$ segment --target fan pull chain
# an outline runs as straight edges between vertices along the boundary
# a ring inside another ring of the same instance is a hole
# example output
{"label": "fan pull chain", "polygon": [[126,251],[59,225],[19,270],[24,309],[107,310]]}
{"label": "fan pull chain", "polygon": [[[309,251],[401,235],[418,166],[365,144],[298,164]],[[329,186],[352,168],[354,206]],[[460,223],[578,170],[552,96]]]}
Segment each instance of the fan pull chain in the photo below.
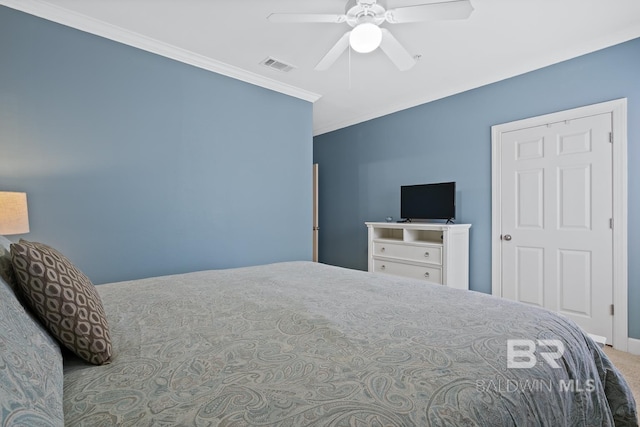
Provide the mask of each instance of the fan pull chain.
{"label": "fan pull chain", "polygon": [[352,50],[350,46],[348,48],[348,89],[351,90],[351,50]]}

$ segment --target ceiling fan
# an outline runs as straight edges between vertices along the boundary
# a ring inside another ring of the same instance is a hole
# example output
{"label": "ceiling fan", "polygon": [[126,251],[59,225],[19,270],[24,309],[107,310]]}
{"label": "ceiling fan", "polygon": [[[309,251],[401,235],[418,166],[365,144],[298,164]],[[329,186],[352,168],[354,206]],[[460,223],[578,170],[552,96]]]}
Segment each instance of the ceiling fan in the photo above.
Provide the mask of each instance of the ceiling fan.
{"label": "ceiling fan", "polygon": [[348,0],[344,14],[273,13],[268,16],[268,20],[275,23],[330,23],[339,24],[346,23],[354,29],[345,33],[325,55],[316,66],[315,70],[327,70],[349,46],[356,51],[362,53],[372,52],[379,47],[401,71],[408,70],[416,63],[416,59],[409,53],[391,33],[388,29],[379,27],[382,23],[387,22],[393,24],[446,20],[467,19],[474,10],[469,0],[452,0],[391,9],[387,9],[375,0]]}

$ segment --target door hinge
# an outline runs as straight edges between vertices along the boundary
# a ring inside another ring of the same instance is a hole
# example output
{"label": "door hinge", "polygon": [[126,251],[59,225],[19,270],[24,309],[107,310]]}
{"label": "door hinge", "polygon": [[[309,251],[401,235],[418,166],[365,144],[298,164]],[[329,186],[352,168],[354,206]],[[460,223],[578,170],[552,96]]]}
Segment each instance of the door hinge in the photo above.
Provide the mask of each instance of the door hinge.
{"label": "door hinge", "polygon": [[610,230],[611,229],[613,229],[613,218],[610,218],[609,223]]}
{"label": "door hinge", "polygon": [[610,307],[610,315],[614,315],[614,304],[611,304]]}
{"label": "door hinge", "polygon": [[609,132],[609,142],[612,143],[613,143],[613,132]]}

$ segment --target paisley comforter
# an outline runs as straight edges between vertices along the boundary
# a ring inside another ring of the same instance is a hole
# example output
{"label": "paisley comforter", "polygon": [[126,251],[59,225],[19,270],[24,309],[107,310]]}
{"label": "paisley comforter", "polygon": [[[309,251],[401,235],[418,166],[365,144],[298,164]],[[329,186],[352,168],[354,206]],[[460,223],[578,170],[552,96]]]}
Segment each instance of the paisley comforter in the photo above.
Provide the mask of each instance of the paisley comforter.
{"label": "paisley comforter", "polygon": [[469,291],[462,291],[417,281],[306,262],[292,262],[245,268],[200,272],[97,286],[110,323],[115,358],[108,366],[91,366],[71,358],[66,359],[64,373],[64,416],[66,425],[107,426],[481,426],[584,426],[637,425],[635,402],[624,380],[597,345],[572,322],[551,312]]}

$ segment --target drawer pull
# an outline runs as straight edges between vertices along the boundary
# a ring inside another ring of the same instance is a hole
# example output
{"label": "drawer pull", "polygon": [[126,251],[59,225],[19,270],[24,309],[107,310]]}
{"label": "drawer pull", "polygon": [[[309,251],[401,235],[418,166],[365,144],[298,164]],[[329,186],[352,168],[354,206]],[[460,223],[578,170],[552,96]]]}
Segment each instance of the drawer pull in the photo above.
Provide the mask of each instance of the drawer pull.
{"label": "drawer pull", "polygon": [[429,272],[425,272],[424,275],[426,278],[429,278]]}
{"label": "drawer pull", "polygon": [[428,258],[430,255],[430,253],[429,252],[425,252],[424,255],[424,256]]}
{"label": "drawer pull", "polygon": [[386,266],[385,265],[381,265],[380,269],[381,267],[381,270],[385,270]]}
{"label": "drawer pull", "polygon": [[385,252],[385,247],[381,247],[380,252]]}

